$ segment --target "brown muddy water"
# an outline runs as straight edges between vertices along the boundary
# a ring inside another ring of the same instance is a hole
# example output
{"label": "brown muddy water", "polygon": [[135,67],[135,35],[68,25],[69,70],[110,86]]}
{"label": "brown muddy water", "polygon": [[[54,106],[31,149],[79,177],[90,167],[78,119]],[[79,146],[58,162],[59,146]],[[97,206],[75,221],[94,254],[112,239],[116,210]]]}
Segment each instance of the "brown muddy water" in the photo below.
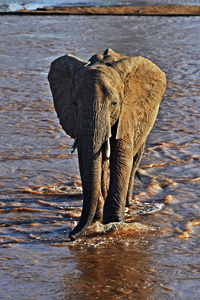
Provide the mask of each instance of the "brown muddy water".
{"label": "brown muddy water", "polygon": [[[200,17],[187,18],[102,16],[96,17],[72,16],[1,16],[0,21],[1,85],[0,152],[1,171],[0,175],[0,299],[198,299],[200,295],[200,204],[199,200],[200,166],[199,148],[200,144],[200,81]],[[74,242],[69,241],[68,232],[77,222],[82,208],[82,194],[76,153],[72,156],[68,156],[68,150],[72,142],[61,129],[54,111],[48,83],[46,78],[51,61],[59,56],[69,52],[86,60],[95,53],[101,53],[108,47],[123,54],[132,56],[141,55],[150,59],[166,72],[168,85],[164,96],[156,123],[147,141],[145,153],[140,166],[143,183],[135,180],[134,198],[135,206],[126,212],[126,223],[113,230],[104,227],[99,223],[94,224],[81,238]]]}

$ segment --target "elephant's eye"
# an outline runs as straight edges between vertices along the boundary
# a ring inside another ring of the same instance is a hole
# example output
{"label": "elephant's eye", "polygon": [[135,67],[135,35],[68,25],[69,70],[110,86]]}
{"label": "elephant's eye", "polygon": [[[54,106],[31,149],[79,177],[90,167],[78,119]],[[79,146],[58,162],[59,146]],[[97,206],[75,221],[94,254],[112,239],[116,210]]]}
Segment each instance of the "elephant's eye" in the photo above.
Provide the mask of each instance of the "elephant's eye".
{"label": "elephant's eye", "polygon": [[111,108],[114,108],[117,104],[116,100],[115,102],[114,100],[111,104]]}

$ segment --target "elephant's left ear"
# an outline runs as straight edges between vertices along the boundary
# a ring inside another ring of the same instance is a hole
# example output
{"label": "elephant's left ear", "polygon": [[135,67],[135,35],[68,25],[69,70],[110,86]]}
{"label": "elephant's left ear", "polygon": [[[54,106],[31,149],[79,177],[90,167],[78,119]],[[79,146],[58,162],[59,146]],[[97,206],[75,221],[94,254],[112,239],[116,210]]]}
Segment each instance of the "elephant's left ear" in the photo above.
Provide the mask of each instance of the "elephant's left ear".
{"label": "elephant's left ear", "polygon": [[164,73],[152,62],[142,57],[133,57],[131,58],[126,58],[112,64],[114,69],[119,73],[124,83],[124,98],[116,135],[116,139],[124,138],[133,136],[133,143],[139,146],[146,140],[147,136],[152,128],[158,112],[159,105],[166,87],[166,78]]}

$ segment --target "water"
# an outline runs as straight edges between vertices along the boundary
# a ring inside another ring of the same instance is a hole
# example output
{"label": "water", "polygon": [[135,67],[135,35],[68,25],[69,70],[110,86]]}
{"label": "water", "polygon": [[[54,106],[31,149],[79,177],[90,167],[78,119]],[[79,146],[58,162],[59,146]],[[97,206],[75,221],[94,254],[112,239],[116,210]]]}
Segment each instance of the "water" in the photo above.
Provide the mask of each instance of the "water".
{"label": "water", "polygon": [[[1,56],[0,69],[1,99],[0,108],[1,112],[0,127],[1,135],[0,150],[1,176],[0,187],[0,299],[198,299],[200,292],[200,210],[199,197],[200,167],[199,148],[200,140],[199,120],[200,110],[199,97],[200,43],[196,33],[200,31],[200,17],[181,18],[104,16],[99,17],[69,16],[1,16],[0,48]],[[98,223],[89,229],[83,237],[74,242],[69,241],[68,232],[76,224],[81,212],[82,202],[82,194],[76,153],[71,156],[67,154],[72,142],[64,133],[60,127],[53,108],[52,99],[46,77],[52,60],[59,56],[69,52],[83,59],[87,59],[95,53],[101,53],[108,47],[125,55],[141,55],[150,59],[166,72],[168,85],[164,96],[156,123],[147,141],[145,152],[140,167],[143,184],[136,179],[134,191],[135,209],[131,208],[126,213],[126,223],[114,231],[104,228]]]}
{"label": "water", "polygon": [[74,0],[69,1],[55,0],[52,1],[48,0],[28,0],[24,1],[18,0],[0,0],[0,11],[13,11],[21,9],[35,9],[45,7],[53,7],[58,6],[62,7],[69,6],[104,6],[127,5],[133,5],[137,6],[150,5],[166,5],[164,4],[171,5],[175,4],[180,5],[200,5],[200,0],[164,0],[166,1],[160,0],[141,0],[143,1],[135,0],[118,0],[120,1],[112,0],[101,1],[97,0],[88,1]]}

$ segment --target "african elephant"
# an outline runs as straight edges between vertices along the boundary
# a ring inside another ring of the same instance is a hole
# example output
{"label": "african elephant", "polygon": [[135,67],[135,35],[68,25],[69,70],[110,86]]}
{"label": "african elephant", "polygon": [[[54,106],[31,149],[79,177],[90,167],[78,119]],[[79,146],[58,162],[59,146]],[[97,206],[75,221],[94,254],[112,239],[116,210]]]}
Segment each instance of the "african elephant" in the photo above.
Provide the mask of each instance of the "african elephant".
{"label": "african elephant", "polygon": [[[100,219],[103,215],[103,223],[124,221],[124,210],[126,205],[130,205],[132,199],[133,183],[134,177],[141,159],[143,152],[145,141],[154,124],[158,111],[160,102],[166,86],[165,74],[152,62],[142,57],[131,57],[123,56],[108,48],[103,55],[98,54],[93,56],[87,61],[80,60],[72,55],[65,55],[52,62],[48,77],[54,101],[54,106],[61,124],[66,133],[75,140],[72,151],[77,145],[80,172],[83,190],[83,207],[81,217],[78,224],[70,233],[70,238],[74,240],[83,233],[95,217]],[[107,174],[108,164],[110,164],[110,173],[109,190],[107,186]]]}

